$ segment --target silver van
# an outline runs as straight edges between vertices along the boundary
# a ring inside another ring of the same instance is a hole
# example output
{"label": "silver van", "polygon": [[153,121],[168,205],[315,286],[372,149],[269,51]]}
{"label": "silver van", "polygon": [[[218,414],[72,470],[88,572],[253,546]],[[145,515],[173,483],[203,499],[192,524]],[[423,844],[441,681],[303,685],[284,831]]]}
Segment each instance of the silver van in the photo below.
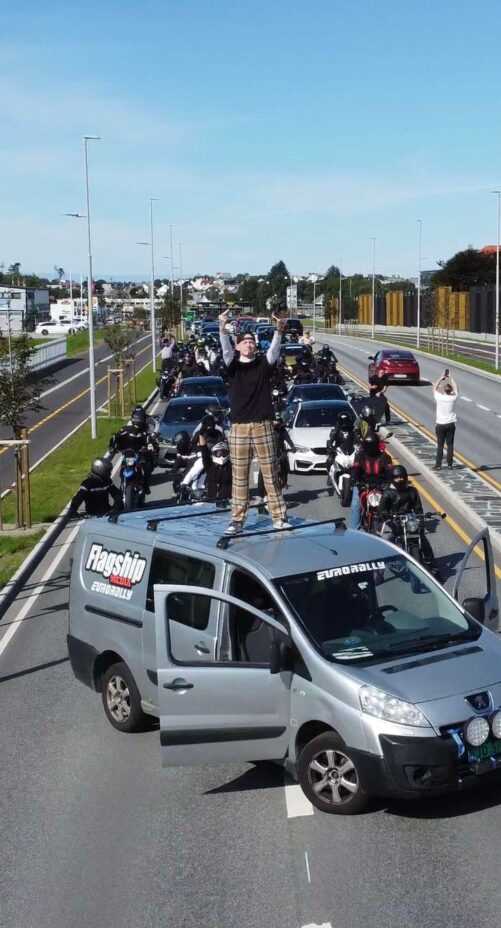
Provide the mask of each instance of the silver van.
{"label": "silver van", "polygon": [[396,547],[376,537],[348,530],[338,522],[310,523],[296,519],[292,530],[273,532],[268,519],[253,512],[242,536],[223,536],[228,514],[207,506],[132,512],[109,519],[86,520],[80,531],[72,568],[68,646],[75,676],[101,694],[106,715],[117,729],[128,732],[144,726],[148,715],[159,716],[162,762],[168,766],[271,760],[281,762],[298,781],[313,805],[326,812],[348,814],[363,810],[372,794],[412,797],[458,789],[501,766],[501,646],[493,555],[487,529],[474,539],[457,574],[454,596],[459,598],[474,546],[483,545],[485,569],[483,594],[459,604],[419,564]]}

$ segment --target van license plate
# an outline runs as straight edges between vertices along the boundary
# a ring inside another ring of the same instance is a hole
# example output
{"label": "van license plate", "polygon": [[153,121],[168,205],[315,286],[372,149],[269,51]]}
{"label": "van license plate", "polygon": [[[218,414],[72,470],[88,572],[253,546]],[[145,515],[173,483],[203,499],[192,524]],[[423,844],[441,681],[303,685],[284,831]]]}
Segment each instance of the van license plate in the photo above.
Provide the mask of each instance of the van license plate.
{"label": "van license plate", "polygon": [[497,739],[490,739],[480,746],[478,747],[472,747],[468,746],[468,753],[470,762],[479,763],[477,762],[501,755],[501,740]]}

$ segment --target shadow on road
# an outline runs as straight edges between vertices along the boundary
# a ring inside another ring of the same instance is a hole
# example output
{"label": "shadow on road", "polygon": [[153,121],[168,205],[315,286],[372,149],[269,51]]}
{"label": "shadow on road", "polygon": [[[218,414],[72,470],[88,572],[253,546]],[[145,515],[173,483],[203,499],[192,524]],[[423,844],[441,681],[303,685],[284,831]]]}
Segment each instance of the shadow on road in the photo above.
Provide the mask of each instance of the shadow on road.
{"label": "shadow on road", "polygon": [[501,778],[499,774],[493,773],[478,777],[473,787],[469,788],[464,792],[453,792],[443,796],[415,801],[407,801],[395,800],[386,804],[385,813],[404,818],[426,820],[446,819],[468,815],[499,806],[501,802],[500,789]]}
{"label": "shadow on road", "polygon": [[278,765],[271,762],[256,762],[256,765],[250,768],[233,780],[220,786],[207,791],[204,795],[209,795],[280,787],[284,787],[284,773],[283,768]]}
{"label": "shadow on road", "polygon": [[66,657],[51,661],[41,664],[19,671],[0,677],[0,684],[18,678],[22,677],[69,662],[69,657]]}

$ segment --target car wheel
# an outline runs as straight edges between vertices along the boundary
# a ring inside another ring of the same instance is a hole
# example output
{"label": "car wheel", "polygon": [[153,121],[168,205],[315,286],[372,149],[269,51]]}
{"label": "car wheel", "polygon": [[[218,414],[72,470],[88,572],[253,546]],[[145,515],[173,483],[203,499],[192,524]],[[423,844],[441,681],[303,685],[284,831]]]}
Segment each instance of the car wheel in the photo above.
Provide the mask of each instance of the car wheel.
{"label": "car wheel", "polygon": [[41,332],[41,334],[45,336],[49,334],[48,330],[47,329],[43,329]]}
{"label": "car wheel", "polygon": [[128,733],[143,730],[146,726],[148,718],[141,708],[141,698],[134,679],[127,665],[123,662],[118,662],[109,667],[105,673],[102,682],[102,700],[105,713],[112,726],[119,731]]}
{"label": "car wheel", "polygon": [[317,736],[303,748],[298,761],[298,778],[303,791],[312,804],[321,811],[331,814],[341,814],[346,815],[360,813],[368,806],[369,795],[362,785],[356,763],[349,749],[344,744],[339,735],[332,731]]}

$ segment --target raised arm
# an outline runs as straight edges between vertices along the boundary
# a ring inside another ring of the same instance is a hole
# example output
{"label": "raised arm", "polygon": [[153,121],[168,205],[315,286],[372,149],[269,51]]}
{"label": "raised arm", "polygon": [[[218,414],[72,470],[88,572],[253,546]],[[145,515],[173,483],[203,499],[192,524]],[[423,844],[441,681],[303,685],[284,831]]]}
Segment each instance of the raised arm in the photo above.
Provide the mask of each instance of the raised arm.
{"label": "raised arm", "polygon": [[268,363],[271,366],[278,362],[280,355],[280,350],[282,335],[286,324],[286,320],[273,315],[273,318],[276,323],[276,327],[271,344],[267,351],[266,356]]}
{"label": "raised arm", "polygon": [[234,357],[234,348],[232,340],[226,331],[226,325],[228,321],[229,310],[226,310],[219,315],[219,333],[223,359],[226,366],[230,365]]}

